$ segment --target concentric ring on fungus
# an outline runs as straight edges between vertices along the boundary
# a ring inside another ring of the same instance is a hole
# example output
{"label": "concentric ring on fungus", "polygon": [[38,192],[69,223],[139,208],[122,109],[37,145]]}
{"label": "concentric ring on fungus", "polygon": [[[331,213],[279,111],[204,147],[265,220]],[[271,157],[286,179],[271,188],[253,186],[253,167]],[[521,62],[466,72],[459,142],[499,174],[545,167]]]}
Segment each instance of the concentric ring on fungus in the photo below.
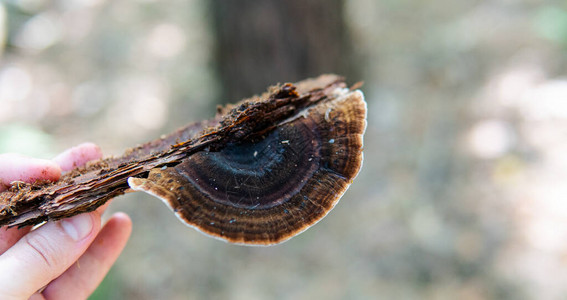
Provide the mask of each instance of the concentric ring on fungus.
{"label": "concentric ring on fungus", "polygon": [[163,200],[183,222],[207,234],[234,243],[268,245],[282,242],[302,232],[323,218],[336,204],[349,186],[361,167],[363,135],[366,124],[366,106],[361,91],[337,90],[336,98],[307,109],[291,119],[284,121],[262,139],[232,144],[217,152],[198,152],[182,163],[170,168],[152,170],[147,178],[130,178],[128,182],[132,189],[149,193]]}
{"label": "concentric ring on fungus", "polygon": [[329,74],[295,83],[274,86],[267,93],[219,109],[217,116],[211,120],[193,123],[170,134],[128,150],[121,156],[104,158],[68,172],[57,183],[38,182],[22,185],[14,182],[8,190],[0,193],[0,226],[25,226],[69,217],[96,209],[111,199],[130,190],[143,191],[162,199],[184,223],[206,234],[234,243],[252,245],[268,245],[280,243],[302,232],[323,218],[336,204],[357,175],[362,164],[363,135],[366,125],[366,104],[360,91],[347,88],[343,78]]}

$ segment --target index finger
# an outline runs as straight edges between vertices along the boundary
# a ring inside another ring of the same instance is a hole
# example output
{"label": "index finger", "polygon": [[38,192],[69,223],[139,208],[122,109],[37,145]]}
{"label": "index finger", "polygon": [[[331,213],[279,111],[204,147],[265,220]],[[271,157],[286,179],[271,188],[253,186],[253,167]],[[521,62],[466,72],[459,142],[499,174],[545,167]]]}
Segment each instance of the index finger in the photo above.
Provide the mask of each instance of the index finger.
{"label": "index finger", "polygon": [[38,181],[57,181],[61,175],[61,169],[59,165],[53,161],[27,157],[23,155],[10,153],[8,154],[0,154],[0,191],[2,191],[9,187],[12,182],[17,181],[21,181],[31,183]]}
{"label": "index finger", "polygon": [[102,156],[102,152],[100,148],[96,144],[87,142],[71,148],[67,150],[56,156],[53,160],[55,162],[60,166],[63,171],[69,171],[77,167],[85,165],[89,161],[100,159]]}

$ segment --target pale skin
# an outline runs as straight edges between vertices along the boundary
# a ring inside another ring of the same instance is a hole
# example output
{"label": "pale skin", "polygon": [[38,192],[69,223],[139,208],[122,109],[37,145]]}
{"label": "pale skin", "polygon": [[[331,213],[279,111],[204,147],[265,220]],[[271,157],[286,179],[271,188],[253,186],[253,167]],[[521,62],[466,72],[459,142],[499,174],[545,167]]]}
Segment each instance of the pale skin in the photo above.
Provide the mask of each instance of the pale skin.
{"label": "pale skin", "polygon": [[[58,221],[51,221],[32,231],[30,226],[19,229],[0,227],[0,299],[86,299],[95,290],[120,254],[130,236],[132,224],[130,219],[125,213],[116,213],[105,224],[101,226],[101,216],[105,209],[106,205],[93,212],[81,214],[70,218]],[[8,184],[15,181],[32,182],[39,180],[57,181],[62,173],[82,165],[91,160],[99,159],[102,155],[100,148],[90,143],[85,143],[64,152],[51,160],[41,160],[14,154],[0,154],[0,192],[6,189]]]}

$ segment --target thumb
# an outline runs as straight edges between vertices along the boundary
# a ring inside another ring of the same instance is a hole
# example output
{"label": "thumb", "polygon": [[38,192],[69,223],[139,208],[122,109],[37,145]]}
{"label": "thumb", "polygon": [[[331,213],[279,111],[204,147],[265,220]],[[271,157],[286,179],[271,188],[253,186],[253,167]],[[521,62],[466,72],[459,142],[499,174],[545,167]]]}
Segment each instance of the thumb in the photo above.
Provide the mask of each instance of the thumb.
{"label": "thumb", "polygon": [[74,263],[86,250],[100,229],[100,216],[97,212],[81,214],[58,222],[50,222],[26,235],[0,257],[0,299],[26,299],[60,275]]}

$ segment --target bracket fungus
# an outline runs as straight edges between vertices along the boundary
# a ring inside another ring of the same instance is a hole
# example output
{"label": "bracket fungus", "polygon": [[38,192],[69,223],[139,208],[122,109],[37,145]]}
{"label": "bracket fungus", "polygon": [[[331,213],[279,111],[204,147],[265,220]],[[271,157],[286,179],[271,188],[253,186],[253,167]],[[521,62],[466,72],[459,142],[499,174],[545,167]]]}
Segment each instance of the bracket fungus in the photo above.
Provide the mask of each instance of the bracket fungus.
{"label": "bracket fungus", "polygon": [[57,183],[39,182],[22,186],[16,183],[7,191],[0,193],[0,226],[21,226],[37,224],[47,220],[55,220],[94,210],[110,199],[131,190],[145,192],[163,200],[182,222],[208,235],[234,243],[250,245],[268,245],[280,243],[302,232],[323,218],[336,204],[357,175],[362,164],[362,145],[366,122],[366,105],[361,91],[346,86],[343,78],[335,75],[323,75],[317,78],[273,87],[263,94],[220,109],[215,119],[189,125],[171,134],[126,151],[123,156],[106,158],[65,174]]}

